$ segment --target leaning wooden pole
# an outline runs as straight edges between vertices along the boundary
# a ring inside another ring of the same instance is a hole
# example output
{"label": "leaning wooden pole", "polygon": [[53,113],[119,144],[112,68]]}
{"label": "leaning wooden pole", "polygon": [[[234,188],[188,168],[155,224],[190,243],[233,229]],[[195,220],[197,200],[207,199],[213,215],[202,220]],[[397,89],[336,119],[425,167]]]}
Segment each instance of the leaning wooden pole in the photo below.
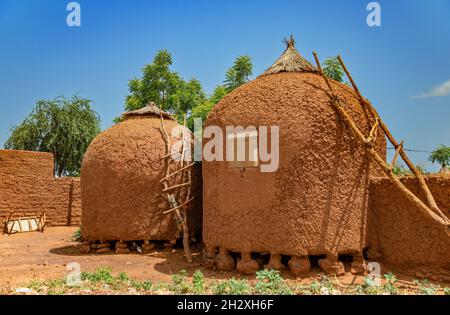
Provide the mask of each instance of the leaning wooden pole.
{"label": "leaning wooden pole", "polygon": [[190,263],[192,263],[192,258],[189,246],[189,237],[187,237],[187,243],[186,240],[186,234],[189,236],[188,228],[187,223],[187,214],[183,215],[180,211],[181,207],[176,199],[175,194],[167,192],[170,190],[167,181],[170,177],[170,167],[172,159],[171,150],[171,141],[164,124],[164,119],[162,113],[162,107],[160,107],[160,120],[164,138],[166,151],[164,161],[165,159],[165,171],[164,176],[165,180],[162,181],[163,187],[163,192],[166,192],[166,198],[171,208],[175,214],[177,221],[178,228],[183,234],[183,245],[186,259]]}
{"label": "leaning wooden pole", "polygon": [[[192,261],[191,253],[190,251],[189,240],[190,234],[189,236],[188,219],[188,214],[186,205],[190,197],[191,187],[191,172],[190,167],[187,171],[188,173],[187,180],[189,184],[187,186],[186,198],[182,204],[183,206],[181,207],[182,215],[183,237],[183,245],[186,257],[189,263],[193,262]],[[182,149],[181,159],[180,164],[181,162],[181,167],[184,167],[184,163],[186,150],[185,141],[186,117],[184,115],[184,121],[183,128],[181,133]],[[180,177],[183,178],[183,176]]]}
{"label": "leaning wooden pole", "polygon": [[324,74],[322,69],[316,52],[313,52],[316,63],[320,73],[327,85],[330,91],[331,101],[332,104],[346,124],[349,126],[355,136],[366,148],[371,157],[380,165],[386,174],[400,190],[404,193],[407,198],[416,204],[423,213],[430,216],[434,220],[444,226],[444,230],[448,233],[448,229],[449,225],[448,221],[438,215],[434,212],[424,203],[403,185],[403,184],[393,172],[389,165],[387,163],[378,153],[373,146],[373,141],[369,139],[366,139],[360,129],[356,126],[351,118],[341,104],[339,99],[335,93],[329,79]]}
{"label": "leaning wooden pole", "polygon": [[386,125],[382,120],[380,116],[372,104],[366,99],[362,95],[341,57],[342,56],[338,55],[338,59],[349,80],[355,91],[362,106],[364,106],[370,110],[375,119],[379,119],[381,129],[383,130],[389,140],[397,151],[398,149],[400,155],[414,175],[415,175],[419,182],[419,185],[425,196],[427,205],[436,213],[445,220],[450,222],[446,216],[439,208],[432,194],[427,185],[423,176],[420,171],[416,168],[407,155],[404,150],[403,145],[399,144],[394,137]]}

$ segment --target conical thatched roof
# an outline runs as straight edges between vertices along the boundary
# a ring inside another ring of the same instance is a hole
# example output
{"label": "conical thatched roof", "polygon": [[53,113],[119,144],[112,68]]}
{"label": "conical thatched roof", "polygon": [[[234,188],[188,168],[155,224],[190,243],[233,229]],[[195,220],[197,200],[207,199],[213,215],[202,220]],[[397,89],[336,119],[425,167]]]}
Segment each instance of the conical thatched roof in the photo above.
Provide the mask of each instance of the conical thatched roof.
{"label": "conical thatched roof", "polygon": [[284,52],[271,67],[270,67],[260,76],[264,76],[284,72],[317,72],[317,69],[304,58],[300,54],[295,48],[295,41],[292,35],[289,40],[285,39],[284,42],[287,46]]}
{"label": "conical thatched roof", "polygon": [[[157,107],[155,103],[151,102],[145,107],[134,111],[124,112],[122,115],[123,119],[127,119],[131,117],[142,116],[154,116],[159,118],[161,113],[161,110]],[[169,113],[162,111],[162,115],[165,119],[176,120]]]}

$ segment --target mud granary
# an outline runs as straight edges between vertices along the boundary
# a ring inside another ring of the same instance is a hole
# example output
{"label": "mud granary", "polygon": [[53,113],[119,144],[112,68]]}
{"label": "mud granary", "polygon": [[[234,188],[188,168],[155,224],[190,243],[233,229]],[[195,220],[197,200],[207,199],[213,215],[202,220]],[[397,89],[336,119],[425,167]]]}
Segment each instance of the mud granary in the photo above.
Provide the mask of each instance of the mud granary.
{"label": "mud granary", "polygon": [[[309,272],[312,259],[325,271],[336,274],[345,272],[341,257],[350,258],[352,273],[364,272],[367,257],[382,262],[400,264],[407,262],[416,267],[432,262],[437,269],[442,268],[450,271],[450,238],[439,224],[427,218],[401,195],[385,176],[382,168],[371,159],[365,147],[358,142],[353,131],[341,118],[331,103],[330,89],[316,67],[309,63],[295,48],[292,37],[284,53],[272,66],[256,79],[236,89],[215,106],[209,115],[205,127],[218,126],[226,133],[226,126],[269,126],[279,126],[279,166],[275,172],[260,172],[262,161],[252,162],[248,151],[244,161],[203,161],[203,238],[206,249],[206,262],[222,270],[235,269],[250,274],[263,267],[278,269],[288,266],[295,275]],[[370,133],[375,120],[359,102],[357,94],[350,86],[330,80],[331,87],[355,125],[365,134]],[[384,132],[379,129],[371,148],[386,161],[386,142]],[[434,191],[449,192],[448,180]],[[446,198],[442,207],[448,212],[450,206]],[[406,238],[396,232],[409,230]],[[408,183],[416,188],[418,183],[413,180]],[[388,194],[381,193],[381,188],[390,190]],[[439,248],[431,245],[439,242]]]}
{"label": "mud granary", "polygon": [[[110,128],[96,137],[90,145],[83,159],[81,174],[82,204],[83,208],[82,219],[82,233],[84,240],[92,242],[101,241],[146,241],[157,240],[173,242],[178,238],[180,233],[173,213],[163,213],[169,207],[163,195],[161,180],[165,176],[164,169],[165,144],[161,127],[160,114],[160,109],[151,103],[146,107],[136,111],[124,113],[123,121]],[[201,195],[197,201],[192,202],[188,205],[190,230],[193,235],[201,232]],[[169,135],[178,124],[169,114],[162,112],[165,126]],[[201,191],[201,175],[193,171],[192,188],[195,194]],[[173,176],[171,185],[181,184],[182,180],[180,176]]]}

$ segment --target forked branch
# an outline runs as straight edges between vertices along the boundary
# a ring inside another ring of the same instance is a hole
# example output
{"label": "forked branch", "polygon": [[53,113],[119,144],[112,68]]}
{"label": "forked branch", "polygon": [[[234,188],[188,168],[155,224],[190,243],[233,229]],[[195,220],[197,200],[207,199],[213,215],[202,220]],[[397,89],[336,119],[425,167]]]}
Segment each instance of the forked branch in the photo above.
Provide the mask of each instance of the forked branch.
{"label": "forked branch", "polygon": [[[424,214],[431,216],[434,220],[443,225],[447,235],[449,232],[449,222],[447,216],[436,213],[432,210],[408,189],[403,184],[395,174],[393,174],[391,167],[386,162],[371,145],[367,145],[367,140],[359,128],[355,124],[342,105],[331,84],[329,79],[324,74],[322,69],[316,52],[313,52],[316,63],[319,71],[330,91],[330,95],[331,103],[340,115],[342,120],[350,127],[357,140],[365,147],[370,155],[381,167],[386,174],[392,181],[405,195],[408,199],[415,203]],[[378,120],[382,127],[384,124],[377,114],[373,117]],[[353,83],[353,78],[349,80]],[[401,147],[399,152],[402,152]],[[397,144],[396,148],[398,148]]]}

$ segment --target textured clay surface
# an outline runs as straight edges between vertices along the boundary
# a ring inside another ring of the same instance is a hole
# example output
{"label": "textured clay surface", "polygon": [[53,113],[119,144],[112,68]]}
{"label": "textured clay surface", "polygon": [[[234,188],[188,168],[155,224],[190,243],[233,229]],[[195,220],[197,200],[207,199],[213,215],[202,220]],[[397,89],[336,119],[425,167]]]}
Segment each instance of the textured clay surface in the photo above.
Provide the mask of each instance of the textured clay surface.
{"label": "textured clay surface", "polygon": [[[130,118],[110,128],[96,137],[89,147],[83,159],[81,175],[82,203],[82,231],[84,239],[92,241],[121,240],[125,241],[138,240],[174,240],[179,236],[174,213],[166,214],[161,213],[170,208],[162,193],[162,185],[160,181],[164,176],[164,166],[165,144],[159,118],[152,116],[141,117]],[[197,195],[196,200],[189,205],[189,215],[190,232],[192,236],[201,229],[201,196],[201,173],[197,168],[193,173],[193,194]],[[172,120],[165,120],[165,125],[169,135],[177,123]],[[176,175],[172,184],[177,184],[187,181]]]}
{"label": "textured clay surface", "polygon": [[43,211],[47,217],[48,226],[80,225],[81,216],[81,195],[79,179],[70,177],[58,178],[53,178],[53,158],[51,154],[43,153],[20,151],[0,151],[0,155],[2,159],[0,163],[0,169],[3,171],[7,170],[8,173],[0,175],[0,226],[3,226],[5,221],[13,211],[14,217],[32,216]]}
{"label": "textured clay surface", "polygon": [[[369,235],[369,241],[370,247],[368,252],[371,260],[379,261],[391,266],[396,266],[403,271],[411,270],[422,267],[430,268],[435,271],[441,268],[446,269],[450,280],[450,237],[443,231],[443,227],[425,215],[410,202],[404,196],[387,178],[377,178],[372,180],[370,190]],[[446,215],[450,217],[450,177],[427,176],[426,181],[439,207]],[[425,202],[425,199],[419,189],[417,179],[410,177],[405,177],[401,181]]]}
{"label": "textured clay surface", "polygon": [[[228,126],[280,126],[280,162],[278,170],[273,173],[261,173],[259,168],[229,168],[227,162],[203,162],[203,239],[209,249],[218,247],[236,252],[256,252],[289,255],[300,257],[311,255],[329,255],[334,257],[338,254],[355,255],[362,252],[366,245],[366,233],[369,196],[369,175],[380,174],[380,170],[371,162],[363,149],[332,107],[324,81],[319,75],[310,73],[280,73],[259,78],[242,86],[225,97],[208,116],[207,125]],[[373,121],[361,107],[350,87],[333,82],[337,94],[344,102],[344,107],[367,136]],[[384,159],[386,146],[384,136],[379,132],[375,147]]]}
{"label": "textured clay surface", "polygon": [[49,153],[25,151],[9,150],[0,150],[0,175],[18,175],[42,177],[54,177],[54,163],[53,154]]}

